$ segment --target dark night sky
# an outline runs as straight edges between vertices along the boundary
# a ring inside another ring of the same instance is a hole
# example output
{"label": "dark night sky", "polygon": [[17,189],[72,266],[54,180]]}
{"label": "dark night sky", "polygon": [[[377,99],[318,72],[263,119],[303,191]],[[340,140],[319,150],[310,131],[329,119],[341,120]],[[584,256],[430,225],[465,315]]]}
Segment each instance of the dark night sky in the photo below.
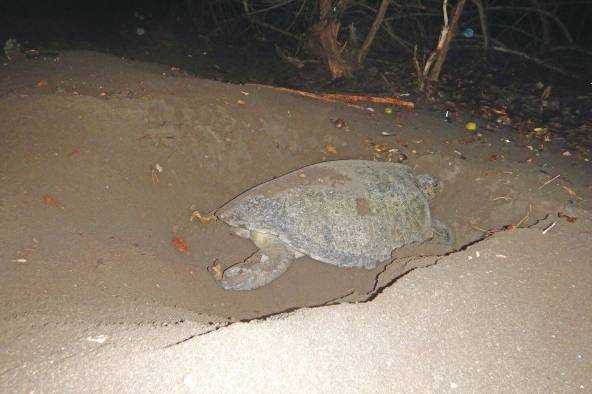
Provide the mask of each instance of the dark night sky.
{"label": "dark night sky", "polygon": [[[132,17],[134,11],[140,11],[150,18],[152,23],[160,23],[173,13],[177,16],[186,16],[185,7],[188,2],[176,0],[162,1],[141,1],[137,0],[119,1],[114,0],[94,1],[61,0],[45,1],[41,0],[17,1],[10,1],[2,0],[0,4],[0,19],[4,27],[3,35],[9,34],[6,30],[15,29],[18,22],[25,23],[34,23],[61,24],[65,30],[80,29],[110,28],[115,23],[120,23]],[[592,34],[589,34],[589,27],[592,23],[592,2],[588,4],[576,1],[556,1],[555,4],[563,4],[558,13],[579,44],[592,46]],[[497,6],[513,3],[528,6],[530,1],[501,0],[496,2]],[[233,16],[228,12],[242,12],[242,7],[224,7],[225,17]],[[240,1],[229,1],[227,4],[240,5]],[[199,9],[200,1],[194,1],[194,8]],[[33,25],[26,27],[34,29]]]}
{"label": "dark night sky", "polygon": [[[208,34],[215,25],[209,12],[198,13],[204,2],[193,1],[194,8],[193,21],[189,16],[186,8],[190,0],[142,1],[135,0],[123,1],[110,0],[96,1],[57,0],[49,1],[12,1],[0,0],[0,42],[4,42],[9,38],[16,38],[26,46],[45,45],[51,41],[53,47],[69,48],[76,47],[83,41],[87,47],[103,48],[121,39],[121,33],[126,31],[131,32],[136,26],[141,24],[149,31],[161,30],[165,31],[174,29],[177,37],[192,39],[198,34]],[[574,38],[575,44],[592,49],[592,35],[589,28],[592,24],[592,0],[590,4],[564,5],[558,13]],[[242,39],[250,39],[248,34],[258,30],[245,28],[246,19],[242,18],[243,25],[233,30],[226,31],[226,35],[216,38],[223,41]],[[223,10],[222,19],[243,14],[240,1],[234,0],[217,9]],[[508,37],[503,37],[507,44],[521,50],[531,51],[529,39]],[[439,31],[441,20],[433,17],[430,22],[435,24],[428,30],[435,33]],[[134,18],[134,11],[138,11],[147,17],[143,22]],[[271,42],[282,37],[264,30]],[[519,3],[517,0],[500,0],[495,4]],[[566,45],[562,38],[552,45]],[[403,34],[408,33],[411,41],[416,39],[412,33],[403,31]],[[431,34],[429,42],[436,40],[438,35]],[[525,0],[520,3],[531,4],[530,0]],[[492,18],[491,22],[500,23]],[[554,36],[561,37],[560,33]]]}

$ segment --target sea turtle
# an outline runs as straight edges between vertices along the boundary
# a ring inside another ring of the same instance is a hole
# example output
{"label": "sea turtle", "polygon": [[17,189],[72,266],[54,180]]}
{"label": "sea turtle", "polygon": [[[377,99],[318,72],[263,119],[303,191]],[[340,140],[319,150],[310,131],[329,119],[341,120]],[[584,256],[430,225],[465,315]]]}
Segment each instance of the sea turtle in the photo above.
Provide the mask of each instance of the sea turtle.
{"label": "sea turtle", "polygon": [[441,188],[437,179],[428,175],[414,176],[410,168],[402,164],[359,160],[339,160],[310,165],[252,188],[232,200],[216,211],[217,218],[230,226],[234,234],[252,240],[260,250],[246,260],[227,269],[220,280],[222,288],[236,290],[250,290],[264,286],[285,272],[294,259],[306,255],[318,261],[342,267],[374,268],[378,264],[390,260],[392,251],[405,245],[436,239],[451,244],[452,236],[448,227],[431,218],[428,203]]}

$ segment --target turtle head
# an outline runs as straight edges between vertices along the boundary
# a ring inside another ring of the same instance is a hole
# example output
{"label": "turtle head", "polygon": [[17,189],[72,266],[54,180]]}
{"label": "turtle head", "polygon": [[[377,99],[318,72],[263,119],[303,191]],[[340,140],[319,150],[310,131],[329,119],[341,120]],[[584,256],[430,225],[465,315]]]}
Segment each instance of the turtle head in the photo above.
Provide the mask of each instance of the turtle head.
{"label": "turtle head", "polygon": [[430,175],[423,174],[418,176],[417,177],[417,182],[420,189],[424,194],[428,200],[432,200],[436,195],[438,193],[442,190],[442,185],[438,179]]}

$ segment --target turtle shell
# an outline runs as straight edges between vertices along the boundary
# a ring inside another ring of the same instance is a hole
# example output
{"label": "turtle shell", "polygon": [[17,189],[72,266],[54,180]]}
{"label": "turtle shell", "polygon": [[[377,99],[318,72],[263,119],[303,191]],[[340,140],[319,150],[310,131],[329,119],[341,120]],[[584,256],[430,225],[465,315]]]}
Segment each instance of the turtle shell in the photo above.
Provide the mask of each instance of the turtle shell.
{"label": "turtle shell", "polygon": [[402,164],[356,160],[341,160],[310,165],[250,189],[229,202],[217,211],[218,218],[233,227],[256,231],[277,236],[280,240],[294,249],[317,260],[342,267],[362,267],[371,268],[389,259],[393,250],[410,243],[425,241],[433,236],[432,225],[428,201],[410,168]]}

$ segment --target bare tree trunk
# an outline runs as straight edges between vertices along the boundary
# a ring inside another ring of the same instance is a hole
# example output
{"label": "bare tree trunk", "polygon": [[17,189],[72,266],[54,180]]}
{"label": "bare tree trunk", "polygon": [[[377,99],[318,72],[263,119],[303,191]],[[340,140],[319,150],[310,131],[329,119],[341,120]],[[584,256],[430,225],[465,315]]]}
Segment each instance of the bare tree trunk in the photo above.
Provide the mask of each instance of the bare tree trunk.
{"label": "bare tree trunk", "polygon": [[451,19],[449,23],[447,6],[449,0],[444,0],[443,7],[443,12],[444,24],[441,31],[437,46],[430,54],[427,59],[422,71],[416,56],[416,66],[418,73],[418,77],[420,81],[420,89],[423,90],[427,88],[428,95],[434,95],[437,89],[437,84],[452,41],[458,30],[459,20],[467,0],[458,0],[457,4],[453,7]]}
{"label": "bare tree trunk", "polygon": [[434,82],[439,81],[439,77],[452,41],[458,30],[459,21],[466,2],[466,0],[459,0],[452,12],[452,19],[449,26],[444,26],[442,31],[443,39],[440,46],[440,43],[437,49],[438,53],[433,67],[428,74],[428,80]]}
{"label": "bare tree trunk", "polygon": [[[548,48],[551,44],[551,29],[550,25],[549,20],[542,12],[538,14],[541,26],[542,34],[543,47]],[[542,11],[546,11],[545,3],[540,0],[530,0],[534,8]]]}
{"label": "bare tree trunk", "polygon": [[474,3],[478,10],[480,22],[481,31],[483,36],[483,49],[486,54],[489,49],[489,33],[487,17],[487,13],[484,5],[482,0],[473,0],[473,4]]}
{"label": "bare tree trunk", "polygon": [[316,47],[318,54],[326,64],[333,80],[342,77],[349,77],[352,71],[351,66],[342,58],[340,46],[338,40],[338,35],[340,27],[340,22],[330,17],[332,2],[331,0],[319,0],[319,22],[311,28],[311,39],[314,47]]}
{"label": "bare tree trunk", "polygon": [[370,29],[363,44],[356,54],[354,68],[361,68],[365,60],[376,35],[383,21],[390,2],[390,0],[382,0],[379,9]]}

